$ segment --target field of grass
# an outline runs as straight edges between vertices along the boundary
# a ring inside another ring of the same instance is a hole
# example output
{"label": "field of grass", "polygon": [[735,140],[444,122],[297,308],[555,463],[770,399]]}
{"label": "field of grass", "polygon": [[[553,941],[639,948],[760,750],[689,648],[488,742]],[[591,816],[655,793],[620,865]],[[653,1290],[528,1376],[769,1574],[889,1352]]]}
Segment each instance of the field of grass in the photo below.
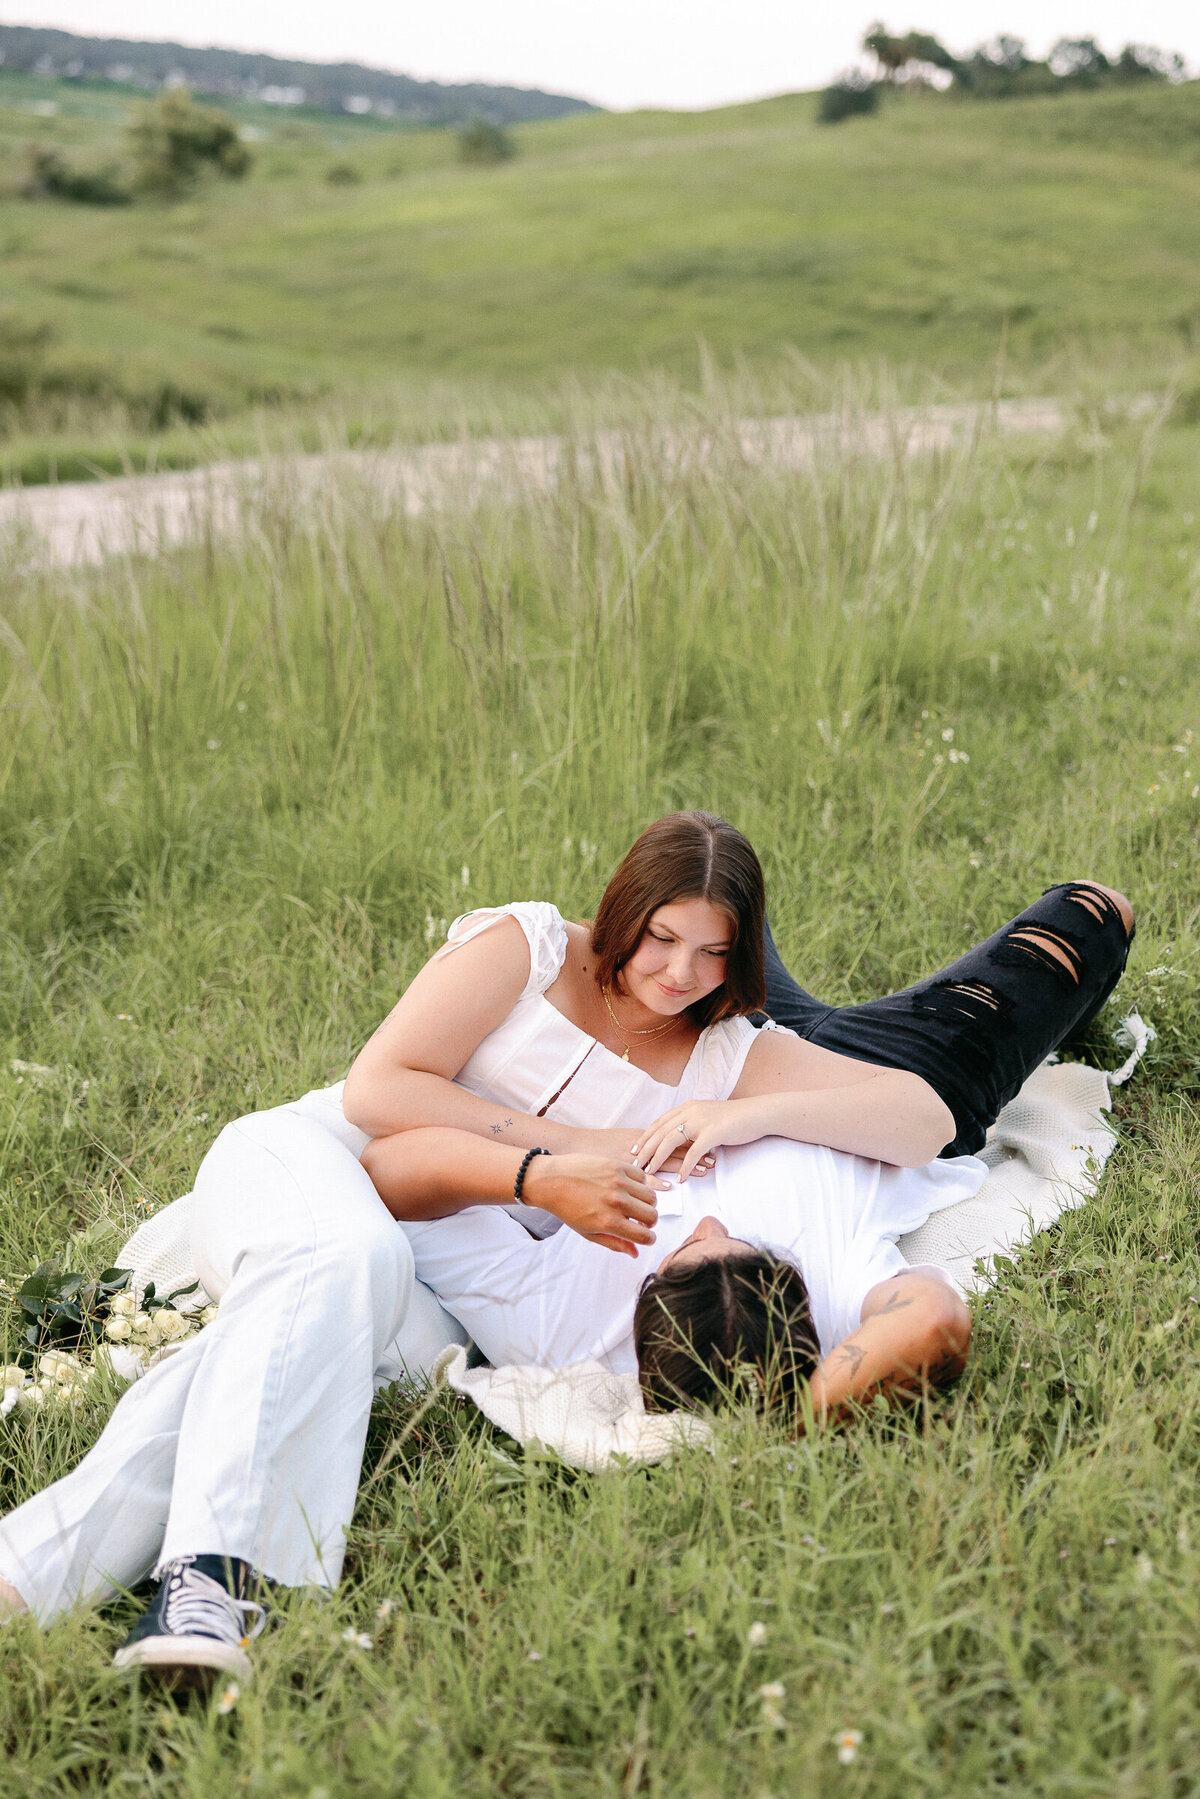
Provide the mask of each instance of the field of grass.
{"label": "field of grass", "polygon": [[[988,392],[1002,347],[1007,387],[1053,391],[1099,364],[1128,387],[1162,384],[1200,339],[1200,85],[983,105],[930,96],[890,104],[879,117],[819,128],[812,94],[696,114],[592,115],[520,128],[517,160],[496,169],[459,166],[453,135],[243,108],[256,160],[247,182],[210,187],[178,205],[101,209],[16,198],[25,142],[35,136],[88,165],[120,156],[127,104],[119,93],[0,74],[0,386],[6,330],[48,326],[47,365],[76,380],[82,398],[9,411],[0,471],[29,480],[200,460],[255,447],[255,409],[332,412],[356,435],[414,436],[558,421],[563,388],[661,368],[695,386],[703,355],[765,373],[788,359],[819,368],[887,359],[912,392]],[[331,186],[335,164],[362,178]]]}
{"label": "field of grass", "polygon": [[[442,918],[515,895],[547,896],[583,916],[635,830],[668,807],[709,805],[743,826],[763,853],[778,940],[802,980],[834,1000],[868,997],[939,965],[1057,879],[1089,874],[1128,890],[1141,914],[1131,969],[1110,1017],[1136,1002],[1160,1030],[1151,1058],[1117,1102],[1123,1139],[1097,1200],[1036,1243],[976,1306],[975,1355],[960,1387],[911,1418],[870,1413],[852,1431],[802,1443],[747,1415],[720,1423],[715,1454],[686,1454],[662,1469],[582,1477],[515,1447],[457,1401],[386,1397],[377,1408],[345,1586],[326,1606],[299,1598],[255,1649],[260,1673],[228,1717],[140,1693],[109,1667],[132,1607],[0,1632],[0,1794],[520,1796],[757,1799],[788,1794],[1181,1796],[1195,1790],[1200,1602],[1200,1250],[1197,1245],[1200,736],[1195,431],[1147,419],[1032,447],[988,442],[908,463],[835,453],[804,473],[747,467],[732,449],[695,467],[663,454],[661,388],[631,431],[623,481],[576,473],[554,493],[412,521],[348,486],[303,509],[278,489],[246,538],[69,575],[2,570],[0,845],[0,1269],[14,1275],[51,1253],[99,1269],[144,1210],[180,1192],[222,1121],[334,1079],[423,959]],[[6,1507],[68,1466],[103,1424],[97,1405],[70,1419],[16,1412],[0,1426],[0,1482]],[[696,422],[717,437],[746,397],[732,390]],[[832,1739],[843,1728],[863,1733],[856,1761],[840,1766]],[[14,1056],[58,1071],[39,1082],[7,1072]],[[759,1689],[783,1685],[779,1728]]]}

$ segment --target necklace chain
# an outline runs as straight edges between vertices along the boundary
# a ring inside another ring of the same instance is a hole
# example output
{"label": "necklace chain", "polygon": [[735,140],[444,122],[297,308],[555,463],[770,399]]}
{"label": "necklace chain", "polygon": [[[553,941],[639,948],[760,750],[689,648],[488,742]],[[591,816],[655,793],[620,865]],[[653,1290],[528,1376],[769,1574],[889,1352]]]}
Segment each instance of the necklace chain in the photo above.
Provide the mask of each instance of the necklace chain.
{"label": "necklace chain", "polygon": [[677,1027],[680,1022],[680,1015],[668,1020],[665,1024],[646,1030],[627,1030],[617,1019],[610,1000],[608,987],[601,985],[601,994],[609,1017],[615,1029],[626,1041],[626,1048],[621,1059],[629,1062],[631,1039],[635,1037],[642,1038],[653,1038],[663,1035]]}

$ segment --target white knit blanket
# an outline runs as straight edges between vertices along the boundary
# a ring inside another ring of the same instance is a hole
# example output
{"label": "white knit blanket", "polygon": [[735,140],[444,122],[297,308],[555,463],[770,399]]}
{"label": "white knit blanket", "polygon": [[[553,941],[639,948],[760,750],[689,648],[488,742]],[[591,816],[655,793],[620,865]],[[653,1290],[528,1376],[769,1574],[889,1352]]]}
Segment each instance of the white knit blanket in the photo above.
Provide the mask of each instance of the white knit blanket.
{"label": "white knit blanket", "polygon": [[[1076,1063],[1045,1063],[1001,1112],[981,1154],[992,1170],[976,1195],[931,1216],[924,1225],[900,1240],[900,1250],[911,1264],[935,1263],[945,1267],[965,1292],[986,1286],[996,1257],[1006,1255],[1093,1194],[1117,1136],[1103,1115],[1110,1107],[1109,1086],[1126,1080],[1155,1033],[1134,1013],[1122,1028],[1133,1048],[1124,1066],[1110,1074]],[[708,1426],[690,1414],[647,1414],[634,1375],[613,1375],[594,1361],[559,1370],[534,1367],[468,1368],[465,1352],[456,1346],[441,1353],[433,1377],[470,1398],[488,1418],[521,1443],[542,1443],[572,1466],[595,1471],[624,1460],[656,1463],[680,1446],[709,1444]],[[126,1245],[116,1265],[133,1269],[133,1286],[140,1293],[151,1278],[162,1295],[193,1280],[188,1225],[190,1194],[149,1219]],[[189,1296],[189,1307],[208,1296]]]}

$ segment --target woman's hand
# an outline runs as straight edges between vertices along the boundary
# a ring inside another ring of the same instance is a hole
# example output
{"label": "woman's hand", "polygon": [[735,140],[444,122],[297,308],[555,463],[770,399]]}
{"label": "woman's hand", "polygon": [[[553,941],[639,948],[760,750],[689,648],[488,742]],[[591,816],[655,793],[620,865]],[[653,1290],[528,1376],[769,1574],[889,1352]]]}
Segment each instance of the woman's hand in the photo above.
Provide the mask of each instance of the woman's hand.
{"label": "woman's hand", "polygon": [[[644,1129],[622,1127],[593,1130],[570,1128],[572,1150],[596,1156],[613,1157],[626,1163],[636,1160],[644,1166],[644,1156],[638,1153],[645,1145],[650,1127]],[[688,1145],[670,1147],[664,1160],[654,1172],[675,1176],[679,1175]],[[694,1170],[697,1176],[708,1174],[714,1165],[714,1157],[707,1155],[700,1158]]]}
{"label": "woman's hand", "polygon": [[649,1174],[677,1167],[679,1181],[713,1166],[714,1151],[723,1145],[741,1145],[769,1133],[769,1123],[765,1129],[762,1110],[753,1099],[719,1101],[694,1101],[668,1110],[643,1133],[634,1152],[635,1162]]}
{"label": "woman's hand", "polygon": [[525,1202],[551,1212],[580,1235],[615,1252],[636,1256],[638,1244],[652,1244],[655,1240],[652,1227],[657,1221],[656,1193],[667,1187],[627,1159],[581,1154],[537,1156],[527,1168],[522,1191]]}

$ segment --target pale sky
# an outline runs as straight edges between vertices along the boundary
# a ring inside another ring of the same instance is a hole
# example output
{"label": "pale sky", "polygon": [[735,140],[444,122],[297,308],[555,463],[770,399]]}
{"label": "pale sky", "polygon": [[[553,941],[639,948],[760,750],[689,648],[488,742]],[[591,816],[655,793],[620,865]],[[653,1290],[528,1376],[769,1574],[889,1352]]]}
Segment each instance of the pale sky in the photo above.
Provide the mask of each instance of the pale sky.
{"label": "pale sky", "polygon": [[1059,37],[1093,35],[1110,54],[1131,40],[1183,52],[1193,72],[1200,67],[1200,6],[1193,0],[915,0],[915,4],[848,5],[842,0],[557,0],[298,0],[128,0],[18,0],[4,7],[4,23],[57,26],[84,34],[220,45],[318,61],[356,61],[446,82],[481,80],[572,93],[616,109],[643,106],[698,108],[823,84],[857,59],[861,34],[879,14],[895,32],[915,27],[932,31],[956,51],[1003,32],[1025,38],[1032,54],[1043,55]]}

